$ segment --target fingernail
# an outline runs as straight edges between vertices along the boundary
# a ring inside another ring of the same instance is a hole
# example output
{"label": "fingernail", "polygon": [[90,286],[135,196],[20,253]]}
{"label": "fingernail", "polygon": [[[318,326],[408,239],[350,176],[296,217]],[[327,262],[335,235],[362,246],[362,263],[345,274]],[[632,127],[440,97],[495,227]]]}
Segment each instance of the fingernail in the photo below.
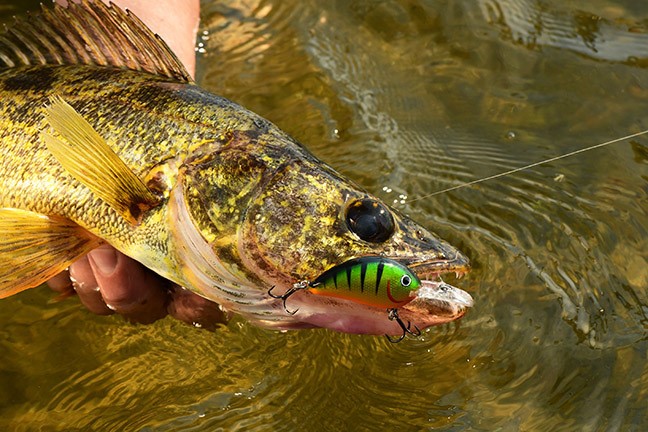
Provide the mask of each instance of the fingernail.
{"label": "fingernail", "polygon": [[118,259],[117,251],[112,248],[105,248],[101,247],[92,251],[88,255],[93,267],[102,275],[106,277],[112,275],[116,268],[117,267]]}

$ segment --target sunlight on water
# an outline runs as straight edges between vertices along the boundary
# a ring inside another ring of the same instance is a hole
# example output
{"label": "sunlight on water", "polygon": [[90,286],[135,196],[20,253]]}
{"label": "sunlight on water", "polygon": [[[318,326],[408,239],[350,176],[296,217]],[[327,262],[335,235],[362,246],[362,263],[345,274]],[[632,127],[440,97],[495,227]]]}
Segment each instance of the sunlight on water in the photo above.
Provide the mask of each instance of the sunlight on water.
{"label": "sunlight on water", "polygon": [[[254,430],[641,430],[647,428],[648,346],[648,139],[643,137],[432,198],[417,199],[429,193],[648,128],[647,5],[640,2],[491,0],[471,1],[329,1],[203,0],[203,23],[197,47],[200,84],[259,113],[290,133],[326,162],[466,252],[474,269],[456,284],[472,293],[476,305],[461,321],[424,332],[423,336],[393,346],[382,337],[352,336],[320,330],[281,333],[259,329],[238,318],[212,334],[167,319],[150,326],[130,325],[119,318],[91,316],[73,299],[54,303],[48,290],[33,290],[0,302],[0,428],[4,430],[147,430],[151,431]],[[36,5],[36,1],[15,8],[0,4],[0,21]]]}

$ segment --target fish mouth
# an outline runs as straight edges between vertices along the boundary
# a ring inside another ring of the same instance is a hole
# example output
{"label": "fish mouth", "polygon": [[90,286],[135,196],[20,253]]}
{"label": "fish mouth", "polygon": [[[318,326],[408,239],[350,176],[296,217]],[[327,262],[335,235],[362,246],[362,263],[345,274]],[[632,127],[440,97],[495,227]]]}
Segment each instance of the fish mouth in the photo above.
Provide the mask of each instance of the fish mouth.
{"label": "fish mouth", "polygon": [[422,260],[416,257],[404,258],[398,258],[397,260],[411,269],[421,281],[421,287],[413,293],[414,299],[400,308],[399,312],[402,319],[408,320],[420,328],[424,328],[453,321],[462,317],[474,303],[472,296],[467,292],[446,282],[443,278],[449,276],[459,280],[470,270],[467,258],[457,252],[453,258],[441,260]]}

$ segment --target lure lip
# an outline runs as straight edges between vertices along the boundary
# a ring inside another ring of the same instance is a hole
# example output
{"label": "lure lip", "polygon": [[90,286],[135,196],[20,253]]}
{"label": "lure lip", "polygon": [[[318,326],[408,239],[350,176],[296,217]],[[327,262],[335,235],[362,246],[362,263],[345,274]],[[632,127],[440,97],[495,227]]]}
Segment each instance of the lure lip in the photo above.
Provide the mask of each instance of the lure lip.
{"label": "lure lip", "polygon": [[475,301],[468,292],[444,282],[441,278],[444,274],[454,273],[458,280],[469,271],[470,267],[468,259],[457,251],[454,257],[450,259],[438,259],[426,260],[418,257],[397,258],[400,263],[408,266],[421,280],[421,287],[413,293],[413,299],[400,308],[402,317],[425,327],[443,322],[449,322],[460,318],[466,313],[468,308],[473,307]]}
{"label": "lure lip", "polygon": [[428,310],[434,307],[444,310],[452,310],[450,309],[464,310],[474,305],[474,300],[470,294],[463,290],[453,286],[443,281],[439,281],[421,280],[422,286],[416,292],[416,296],[412,301],[419,300],[414,304],[420,307],[424,303]]}
{"label": "lure lip", "polygon": [[451,321],[460,318],[466,313],[468,309],[474,306],[474,299],[469,293],[459,288],[453,286],[441,280],[436,281],[428,280],[421,280],[422,285],[414,294],[414,298],[409,302],[400,308],[403,310],[403,316],[418,324],[419,323],[436,322],[441,319],[445,321]]}
{"label": "lure lip", "polygon": [[436,325],[448,323],[456,320],[464,316],[468,310],[474,303],[472,296],[465,291],[447,284],[442,281],[436,281],[422,280],[422,287],[417,290],[416,295],[413,300],[403,306],[399,310],[400,316],[403,320],[410,321],[415,324],[421,329]]}

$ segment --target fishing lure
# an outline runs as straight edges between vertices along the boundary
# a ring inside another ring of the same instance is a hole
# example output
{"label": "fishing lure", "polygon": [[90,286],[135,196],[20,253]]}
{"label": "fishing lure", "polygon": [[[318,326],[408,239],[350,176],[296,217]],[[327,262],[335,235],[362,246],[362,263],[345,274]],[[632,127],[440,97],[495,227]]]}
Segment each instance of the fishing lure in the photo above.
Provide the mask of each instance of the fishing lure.
{"label": "fishing lure", "polygon": [[291,311],[286,308],[286,300],[297,291],[306,290],[314,294],[345,299],[370,306],[387,308],[388,318],[397,322],[404,333],[397,339],[387,338],[392,342],[398,342],[404,338],[406,334],[420,335],[420,330],[414,325],[415,331],[411,331],[411,322],[405,324],[398,315],[397,308],[402,306],[413,300],[415,291],[420,288],[421,282],[417,276],[405,266],[391,259],[374,256],[368,256],[349,260],[324,272],[312,282],[304,281],[297,283],[282,295],[272,294],[273,287],[267,292],[271,297],[283,300],[286,313],[295,314],[297,310]]}

